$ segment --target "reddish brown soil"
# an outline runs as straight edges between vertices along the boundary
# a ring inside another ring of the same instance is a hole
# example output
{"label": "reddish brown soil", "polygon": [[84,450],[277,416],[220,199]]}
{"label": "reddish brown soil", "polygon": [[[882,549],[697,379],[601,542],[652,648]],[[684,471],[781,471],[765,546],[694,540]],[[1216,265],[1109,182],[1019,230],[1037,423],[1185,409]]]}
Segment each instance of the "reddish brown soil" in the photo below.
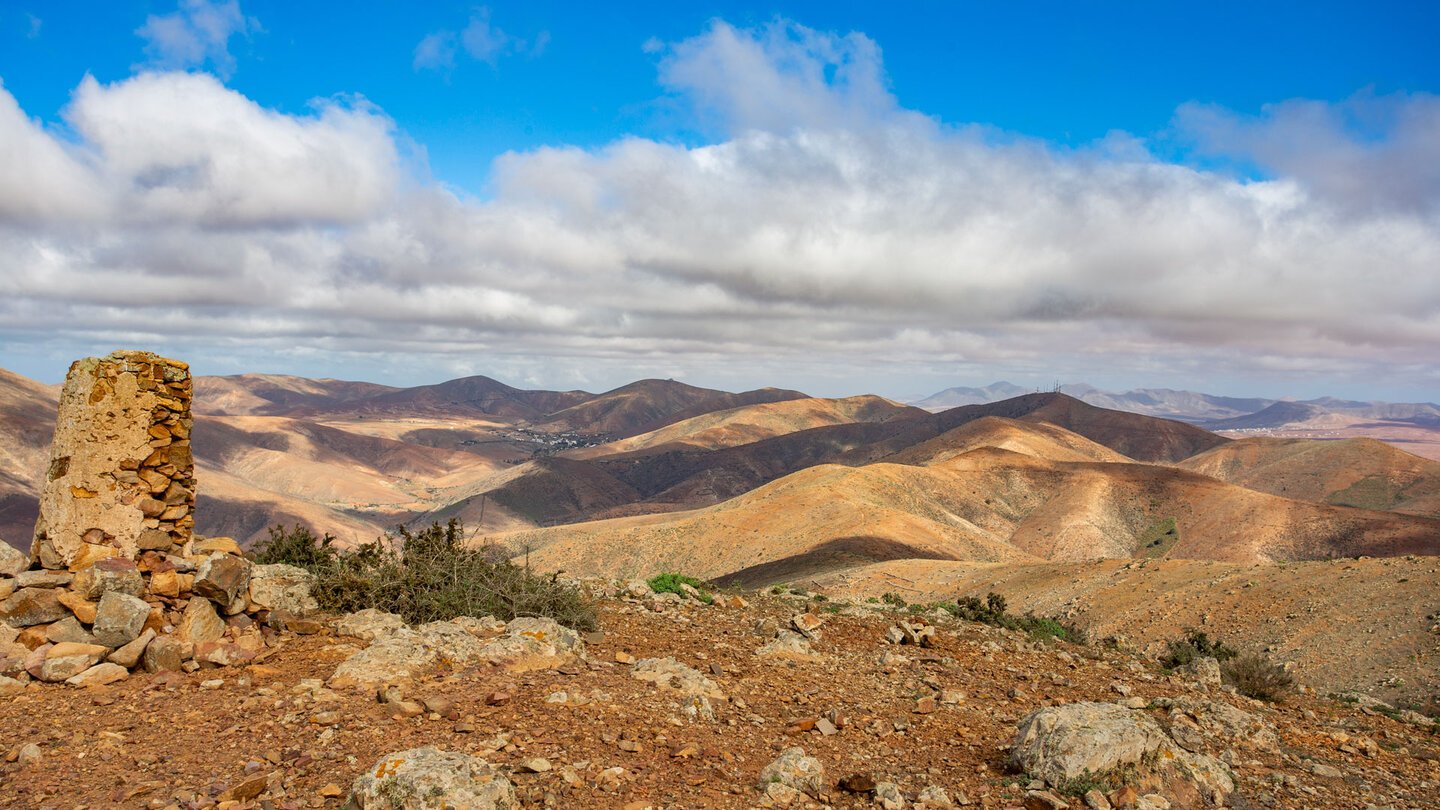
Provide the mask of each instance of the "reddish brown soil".
{"label": "reddish brown soil", "polygon": [[[823,762],[830,782],[852,773],[869,774],[913,792],[933,783],[985,807],[1016,807],[1024,793],[1005,761],[1017,719],[1040,707],[1066,701],[1113,700],[1117,682],[1144,699],[1195,693],[1126,654],[1069,646],[1041,647],[1020,636],[969,623],[942,623],[937,648],[889,647],[879,640],[892,617],[827,615],[824,604],[764,598],[746,609],[678,606],[659,614],[635,604],[606,603],[601,613],[606,638],[590,647],[590,667],[568,675],[556,671],[514,675],[484,669],[446,673],[406,686],[407,698],[450,697],[474,733],[457,733],[455,719],[396,718],[369,693],[341,693],[319,705],[298,701],[294,688],[301,678],[326,678],[346,653],[331,637],[292,638],[261,666],[178,676],[164,686],[146,674],[92,692],[37,684],[17,698],[0,700],[0,738],[12,753],[26,742],[41,745],[43,760],[27,766],[0,763],[0,807],[165,808],[216,795],[251,771],[276,777],[258,803],[232,807],[338,807],[342,799],[323,796],[327,784],[345,788],[385,753],[425,745],[472,752],[491,750],[483,741],[509,733],[509,745],[484,755],[502,765],[545,756],[555,770],[512,776],[525,807],[745,808],[758,804],[757,773],[785,748],[798,745]],[[1238,752],[1236,807],[1315,807],[1362,809],[1367,803],[1426,808],[1440,802],[1440,771],[1435,734],[1345,705],[1300,695],[1273,707],[1212,691],[1209,696],[1260,714],[1279,727],[1282,753]],[[712,674],[730,699],[716,703],[717,722],[681,721],[673,694],[629,677],[627,667],[614,663],[618,655],[670,657]],[[784,620],[806,606],[828,617],[814,662],[762,660],[752,654],[761,641],[747,630],[762,615]],[[833,709],[848,715],[851,724],[829,737],[791,725]],[[929,714],[915,713],[915,699],[941,689],[962,690],[965,698]],[[1335,733],[1378,741],[1374,758],[1343,752]],[[1343,780],[1313,776],[1301,763],[1305,759],[1332,764],[1344,771]],[[869,807],[869,798],[834,792],[824,798],[835,807]],[[618,788],[600,787],[598,773],[615,765],[626,770]],[[587,698],[584,705],[547,703],[544,696],[560,690]],[[912,661],[887,671],[878,660],[884,651],[906,654]],[[339,712],[339,723],[329,728],[312,721],[322,710]],[[883,735],[866,729],[907,722],[909,731]],[[501,705],[486,705],[485,696],[500,689],[514,696]],[[225,680],[217,690],[199,688],[210,677]],[[1293,777],[1294,785],[1271,782],[1276,772]]]}

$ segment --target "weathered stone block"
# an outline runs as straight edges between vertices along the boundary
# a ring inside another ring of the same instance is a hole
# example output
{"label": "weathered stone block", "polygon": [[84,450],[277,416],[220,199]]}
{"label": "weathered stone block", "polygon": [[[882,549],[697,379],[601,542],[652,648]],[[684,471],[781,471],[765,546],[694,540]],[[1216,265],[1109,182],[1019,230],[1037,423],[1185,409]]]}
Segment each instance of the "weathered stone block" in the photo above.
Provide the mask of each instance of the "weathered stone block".
{"label": "weathered stone block", "polygon": [[210,641],[218,639],[223,635],[225,627],[224,623],[217,613],[214,604],[207,599],[197,597],[191,599],[187,605],[177,630],[177,635],[181,640],[193,642]]}
{"label": "weathered stone block", "polygon": [[73,575],[67,572],[39,569],[24,571],[15,576],[17,588],[51,588],[64,587],[70,584]]}
{"label": "weathered stone block", "polygon": [[105,662],[97,664],[76,675],[69,678],[65,681],[69,686],[84,688],[107,685],[127,678],[129,674],[128,670],[124,667],[114,663]]}
{"label": "weathered stone block", "polygon": [[66,642],[90,644],[95,644],[94,636],[83,627],[76,617],[72,615],[50,625],[46,629],[46,639],[53,643],[61,643]]}
{"label": "weathered stone block", "polygon": [[150,605],[139,598],[115,591],[108,591],[100,598],[93,630],[96,643],[111,649],[119,648],[139,637],[150,614]]}
{"label": "weathered stone block", "polygon": [[119,648],[107,656],[106,660],[127,668],[132,668],[136,666],[148,646],[157,636],[156,630],[147,628],[139,637]]}
{"label": "weathered stone block", "polygon": [[92,601],[97,601],[107,592],[114,591],[138,597],[143,592],[144,582],[134,560],[128,558],[113,557],[100,560],[93,565],[78,572],[72,584],[72,589]]}
{"label": "weathered stone block", "polygon": [[53,588],[23,588],[15,592],[11,597],[0,604],[0,620],[14,627],[28,627],[33,625],[48,624],[65,618],[70,612],[59,600],[59,592]]}
{"label": "weathered stone block", "polygon": [[96,645],[72,643],[53,644],[47,651],[36,677],[42,681],[53,682],[64,681],[83,672],[100,661],[109,651],[106,647]]}
{"label": "weathered stone block", "polygon": [[88,625],[94,624],[96,610],[98,606],[96,602],[88,600],[82,594],[69,590],[59,592],[59,601],[68,608],[81,623]]}
{"label": "weathered stone block", "polygon": [[0,539],[0,576],[13,576],[28,568],[30,564],[30,559],[28,555]]}
{"label": "weathered stone block", "polygon": [[193,588],[195,593],[212,601],[223,610],[231,612],[238,602],[248,602],[248,589],[252,564],[243,558],[221,553],[213,553],[202,562],[196,572]]}
{"label": "weathered stone block", "polygon": [[142,656],[142,661],[147,672],[172,671],[180,671],[183,663],[182,648],[182,642],[174,638],[161,636],[153,639],[146,647]]}
{"label": "weathered stone block", "polygon": [[82,542],[67,566],[69,571],[77,572],[107,558],[125,557],[125,552],[112,546],[87,542]]}

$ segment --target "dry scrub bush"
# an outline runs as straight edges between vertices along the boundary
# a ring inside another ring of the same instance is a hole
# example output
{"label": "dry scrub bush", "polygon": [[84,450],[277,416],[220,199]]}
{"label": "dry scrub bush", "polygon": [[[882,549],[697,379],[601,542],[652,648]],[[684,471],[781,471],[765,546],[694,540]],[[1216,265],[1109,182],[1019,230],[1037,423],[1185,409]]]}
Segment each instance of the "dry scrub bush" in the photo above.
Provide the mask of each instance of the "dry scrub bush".
{"label": "dry scrub bush", "polygon": [[352,550],[335,549],[333,536],[317,538],[305,527],[297,525],[288,533],[280,526],[270,529],[271,538],[258,549],[257,563],[287,563],[310,571],[317,578],[312,591],[323,610],[342,612],[373,608],[398,614],[413,624],[464,616],[492,616],[505,620],[523,616],[542,616],[579,630],[593,630],[597,625],[594,607],[574,586],[515,564],[494,547],[471,547],[465,540],[462,522],[453,518],[445,527],[437,523],[416,532],[397,526],[398,537],[390,534]]}

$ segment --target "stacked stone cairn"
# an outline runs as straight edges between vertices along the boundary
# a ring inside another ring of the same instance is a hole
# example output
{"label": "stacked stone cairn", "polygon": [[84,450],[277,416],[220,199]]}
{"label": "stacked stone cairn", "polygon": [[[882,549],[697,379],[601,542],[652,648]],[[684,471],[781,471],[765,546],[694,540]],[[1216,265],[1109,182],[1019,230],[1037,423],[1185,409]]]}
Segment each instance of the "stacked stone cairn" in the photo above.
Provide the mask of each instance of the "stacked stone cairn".
{"label": "stacked stone cairn", "polygon": [[190,443],[192,383],[187,364],[144,352],[126,351],[73,363],[64,384],[36,528],[28,556],[0,540],[0,695],[21,690],[30,679],[88,687],[118,681],[140,666],[151,672],[244,664],[264,657],[278,631],[316,632],[320,625],[304,617],[317,608],[310,594],[311,574],[289,565],[253,565],[233,539],[193,534],[196,487]]}

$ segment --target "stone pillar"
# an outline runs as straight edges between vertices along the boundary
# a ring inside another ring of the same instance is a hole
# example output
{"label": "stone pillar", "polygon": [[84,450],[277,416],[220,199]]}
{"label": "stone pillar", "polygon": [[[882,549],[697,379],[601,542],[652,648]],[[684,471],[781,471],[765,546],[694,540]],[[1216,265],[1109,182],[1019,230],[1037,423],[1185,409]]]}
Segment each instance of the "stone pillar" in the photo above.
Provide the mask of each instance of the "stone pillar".
{"label": "stone pillar", "polygon": [[187,364],[145,352],[120,350],[104,358],[88,358],[72,363],[62,390],[48,471],[43,487],[31,555],[43,568],[78,571],[105,557],[136,558],[146,550],[184,554],[192,537],[195,483],[190,445],[192,384]]}

